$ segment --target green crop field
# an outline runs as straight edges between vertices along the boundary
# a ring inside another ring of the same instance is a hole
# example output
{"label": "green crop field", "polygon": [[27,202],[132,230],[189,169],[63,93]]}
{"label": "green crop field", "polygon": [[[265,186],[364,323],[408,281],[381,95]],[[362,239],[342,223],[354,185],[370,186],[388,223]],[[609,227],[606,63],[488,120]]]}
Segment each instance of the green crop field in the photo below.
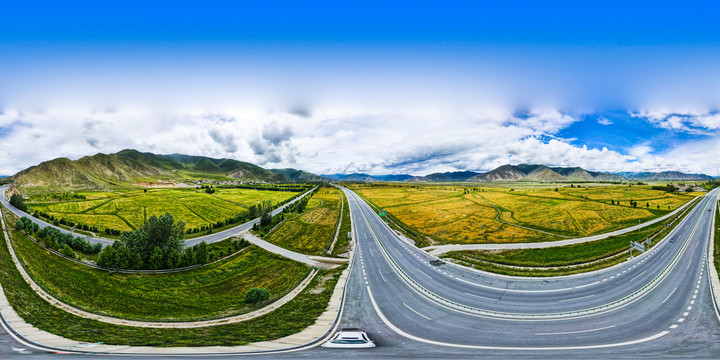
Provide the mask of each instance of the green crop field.
{"label": "green crop field", "polygon": [[[49,252],[20,232],[11,231],[15,250],[31,276],[45,290],[62,301],[76,307],[92,313],[136,320],[189,321],[210,319],[241,314],[260,308],[283,296],[302,281],[309,272],[309,268],[302,264],[279,256],[253,246],[228,259],[187,271],[160,275],[149,275],[113,273],[84,266]],[[271,299],[251,306],[243,302],[245,292],[252,287],[264,287],[270,291]]]}
{"label": "green crop field", "polygon": [[223,221],[245,211],[250,206],[267,201],[276,204],[298,194],[297,192],[274,191],[247,189],[236,189],[216,188],[215,194],[208,194],[203,191],[192,188],[162,188],[164,189],[130,190],[119,190],[111,192],[77,192],[73,195],[86,197],[82,199],[56,200],[60,197],[55,194],[44,194],[31,197],[28,203],[32,211],[40,211],[56,218],[97,227],[101,233],[107,228],[123,231],[128,231],[136,228],[151,215],[161,215],[167,212],[186,223],[186,228],[195,228]]}
{"label": "green crop field", "polygon": [[[691,200],[700,193],[670,193],[658,190],[652,190],[650,186],[629,185],[598,185],[580,188],[560,187],[555,192],[555,187],[525,186],[517,189],[509,186],[498,187],[461,185],[425,184],[412,185],[398,184],[357,184],[352,187],[363,197],[378,207],[386,209],[394,221],[421,234],[422,239],[417,239],[419,245],[429,245],[435,243],[479,243],[532,242],[554,240],[570,237],[579,237],[609,232],[661,216]],[[636,206],[631,206],[631,200],[637,202]]]}
{"label": "green crop field", "polygon": [[333,187],[322,187],[309,199],[308,204],[304,212],[287,220],[274,231],[266,236],[266,240],[287,249],[306,254],[323,255],[333,240],[339,219],[342,198],[339,190]]}

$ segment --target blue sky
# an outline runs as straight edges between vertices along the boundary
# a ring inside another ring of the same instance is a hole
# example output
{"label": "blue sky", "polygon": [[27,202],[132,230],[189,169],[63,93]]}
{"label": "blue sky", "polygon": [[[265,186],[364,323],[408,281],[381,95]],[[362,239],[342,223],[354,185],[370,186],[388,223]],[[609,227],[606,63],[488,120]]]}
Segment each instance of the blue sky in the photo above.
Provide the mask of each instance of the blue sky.
{"label": "blue sky", "polygon": [[0,18],[0,173],[10,174],[41,161],[61,156],[72,158],[129,148],[162,153],[179,152],[240,159],[269,167],[296,167],[319,173],[350,172],[426,174],[433,171],[486,170],[506,163],[532,162],[609,171],[644,171],[679,170],[720,175],[720,161],[707,154],[720,151],[717,131],[720,126],[720,26],[714,17],[720,8],[715,2],[610,1],[512,2],[451,1],[437,2],[252,2],[222,1],[184,2],[97,1],[43,2],[5,2]]}

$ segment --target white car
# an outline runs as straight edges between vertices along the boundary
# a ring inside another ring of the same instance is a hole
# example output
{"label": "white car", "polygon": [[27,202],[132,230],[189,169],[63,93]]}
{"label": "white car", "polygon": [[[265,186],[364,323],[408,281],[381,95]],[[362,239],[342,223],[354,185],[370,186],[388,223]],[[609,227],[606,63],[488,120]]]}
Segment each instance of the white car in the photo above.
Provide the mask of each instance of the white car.
{"label": "white car", "polygon": [[368,337],[365,331],[354,328],[344,328],[338,332],[327,342],[322,345],[322,347],[333,348],[371,348],[376,346]]}

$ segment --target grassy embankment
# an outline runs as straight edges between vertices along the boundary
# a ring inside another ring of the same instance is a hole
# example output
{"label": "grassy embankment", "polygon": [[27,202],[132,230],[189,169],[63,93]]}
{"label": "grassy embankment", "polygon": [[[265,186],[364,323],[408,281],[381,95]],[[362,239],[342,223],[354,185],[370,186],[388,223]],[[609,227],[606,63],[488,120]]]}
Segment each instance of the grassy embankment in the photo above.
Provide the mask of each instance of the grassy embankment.
{"label": "grassy embankment", "polygon": [[663,223],[655,224],[642,229],[618,236],[613,236],[606,239],[580,244],[547,248],[497,251],[459,251],[446,253],[442,257],[463,265],[473,267],[477,269],[501,274],[517,276],[558,276],[586,272],[605,268],[625,261],[629,255],[628,251],[630,241],[643,241],[648,238],[652,239],[654,247],[662,239],[688,214],[691,208],[680,214],[676,215],[666,221],[671,227],[665,227]]}
{"label": "grassy embankment", "polygon": [[339,190],[333,187],[321,187],[309,200],[306,209],[300,214],[285,214],[289,219],[284,222],[263,238],[268,241],[284,248],[304,254],[317,255],[325,255],[334,237],[338,223],[342,198]]}
{"label": "grassy embankment", "polygon": [[57,335],[84,342],[144,346],[221,346],[238,345],[275,339],[296,333],[313,324],[326,307],[343,267],[332,270],[321,270],[308,287],[295,298],[280,308],[266,315],[242,323],[191,329],[161,329],[139,328],[112,325],[75,316],[56,308],[39,297],[23,279],[13,264],[5,240],[0,242],[0,280],[5,294],[13,308],[25,321],[40,329]]}
{"label": "grassy embankment", "polygon": [[[58,194],[33,195],[27,203],[32,211],[40,211],[56,218],[97,227],[101,237],[114,237],[103,232],[107,228],[123,231],[134,230],[151,215],[162,215],[169,211],[176,219],[186,222],[186,229],[207,226],[223,221],[245,211],[248,207],[267,201],[275,204],[298,194],[294,192],[227,188],[215,188],[216,193],[210,194],[194,188],[162,188],[158,189],[128,189],[109,192],[92,191],[73,193],[85,199],[64,199]],[[203,232],[185,235],[191,237],[204,235]],[[212,230],[220,231],[233,225]]]}
{"label": "grassy embankment", "polygon": [[[43,289],[65,303],[89,312],[126,319],[162,321],[191,321],[211,319],[241,314],[260,308],[280,298],[300,283],[309,272],[309,268],[304,265],[252,246],[225,260],[195,269],[167,274],[152,275],[113,273],[88,267],[49,252],[20,232],[12,230],[11,235],[16,253],[30,275]],[[264,287],[270,291],[271,299],[251,306],[243,303],[244,292],[253,287]]]}
{"label": "grassy embankment", "polygon": [[340,191],[342,198],[344,208],[342,212],[342,217],[339,231],[338,235],[338,239],[333,249],[332,254],[336,256],[342,254],[346,253],[350,251],[350,242],[351,238],[347,235],[351,230],[351,223],[350,210],[348,200],[344,193]]}
{"label": "grassy embankment", "polygon": [[[608,232],[653,219],[675,209],[693,198],[696,194],[674,194],[652,189],[648,186],[608,185],[578,188],[563,187],[529,188],[517,188],[459,185],[354,184],[353,189],[377,208],[384,208],[397,227],[402,228],[420,247],[436,243],[487,243],[551,241],[571,237],[580,237]],[[630,200],[636,202],[638,206],[632,206]]]}

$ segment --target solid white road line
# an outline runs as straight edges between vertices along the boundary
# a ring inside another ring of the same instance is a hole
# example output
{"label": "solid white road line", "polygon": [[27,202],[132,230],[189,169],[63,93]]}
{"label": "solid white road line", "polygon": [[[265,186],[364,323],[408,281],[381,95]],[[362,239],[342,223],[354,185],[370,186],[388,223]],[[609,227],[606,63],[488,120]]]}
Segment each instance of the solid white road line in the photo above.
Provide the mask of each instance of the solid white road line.
{"label": "solid white road line", "polygon": [[595,294],[592,294],[590,295],[576,298],[568,299],[559,300],[559,302],[564,302],[578,300],[589,298],[595,296]]}
{"label": "solid white road line", "polygon": [[598,281],[588,284],[579,286],[575,286],[574,289],[578,289],[594,285],[600,283],[600,281]]}
{"label": "solid white road line", "polygon": [[380,318],[389,328],[398,334],[409,339],[435,345],[460,348],[494,350],[523,351],[546,351],[569,350],[581,350],[592,349],[609,348],[633,345],[650,341],[660,338],[670,333],[670,331],[662,331],[656,334],[644,338],[618,343],[578,346],[533,347],[525,347],[470,345],[458,344],[444,342],[426,339],[413,335],[407,333],[390,322],[385,316],[379,308],[373,296],[369,286],[366,286],[371,302],[377,314]]}
{"label": "solid white road line", "polygon": [[420,313],[413,309],[405,303],[403,303],[404,306],[416,314],[428,320],[430,320],[432,319]]}
{"label": "solid white road line", "polygon": [[541,336],[550,335],[560,335],[573,334],[584,333],[600,331],[608,329],[613,328],[616,326],[614,325],[610,326],[604,327],[603,328],[584,330],[567,332],[563,332],[545,333],[536,333],[535,335]]}
{"label": "solid white road line", "polygon": [[476,297],[485,299],[497,301],[499,299],[483,296],[479,295],[465,292],[465,294]]}
{"label": "solid white road line", "polygon": [[387,282],[382,273],[378,268],[377,270],[378,272],[385,283],[387,283]]}

